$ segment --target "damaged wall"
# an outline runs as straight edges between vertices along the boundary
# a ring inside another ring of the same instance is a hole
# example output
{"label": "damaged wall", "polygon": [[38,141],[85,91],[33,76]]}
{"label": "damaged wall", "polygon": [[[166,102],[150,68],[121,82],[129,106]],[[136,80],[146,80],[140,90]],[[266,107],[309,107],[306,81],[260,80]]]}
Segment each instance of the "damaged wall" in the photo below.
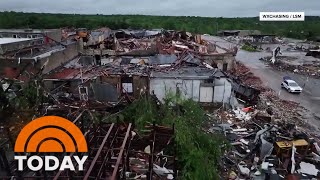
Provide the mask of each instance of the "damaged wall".
{"label": "damaged wall", "polygon": [[44,67],[42,73],[42,74],[46,74],[64,64],[77,56],[78,56],[77,45],[75,42],[74,44],[72,44],[68,45],[66,49],[59,51],[53,52],[45,57],[36,60],[31,58],[25,59],[21,58],[7,59],[0,59],[0,74],[2,77],[6,77],[12,79],[18,76],[21,71],[22,73],[20,79],[24,80],[28,79],[34,75],[38,74],[40,70]]}
{"label": "damaged wall", "polygon": [[61,42],[62,38],[62,33],[61,29],[51,29],[49,30],[44,32],[44,35],[47,36],[55,41],[60,42]]}
{"label": "damaged wall", "polygon": [[66,50],[65,48],[64,50],[52,53],[51,55],[40,60],[41,67],[45,64],[46,64],[43,70],[43,74],[45,74],[55,69],[74,58],[77,56],[78,56],[78,48],[77,43],[73,43],[66,46]]}
{"label": "damaged wall", "polygon": [[150,93],[154,92],[158,99],[162,101],[166,96],[166,94],[170,92],[170,93],[177,94],[177,92],[180,92],[182,96],[188,99],[192,99],[197,102],[213,103],[222,102],[229,103],[230,98],[231,94],[231,83],[225,78],[216,79],[211,82],[206,84],[207,80],[187,79],[182,79],[160,78],[150,78]]}
{"label": "damaged wall", "polygon": [[40,45],[42,44],[42,40],[38,39],[24,39],[26,40],[17,41],[4,44],[0,44],[0,55],[3,55],[10,52],[18,50],[25,48],[32,47],[30,46]]}
{"label": "damaged wall", "polygon": [[149,86],[149,81],[147,76],[143,76],[135,75],[131,76],[111,75],[109,76],[101,76],[100,78],[100,82],[105,84],[109,84],[110,85],[117,90],[117,99],[121,94],[125,94],[125,92],[126,92],[131,95],[132,95],[136,98],[139,98],[140,96],[141,95],[147,92],[148,92]]}
{"label": "damaged wall", "polygon": [[[18,59],[0,59],[0,76],[4,78],[15,79],[16,77],[20,77],[17,79],[21,80],[25,80],[29,79],[32,74],[36,74],[40,71],[38,70],[40,69],[36,68],[36,63],[31,59],[27,59],[19,61]],[[22,74],[19,76],[20,72]]]}
{"label": "damaged wall", "polygon": [[221,78],[219,79],[215,79],[214,84],[214,99],[213,97],[214,102],[220,102],[229,103],[230,101],[232,89],[232,85],[230,81],[227,81],[229,80],[225,78]]}
{"label": "damaged wall", "polygon": [[235,57],[231,54],[227,53],[227,54],[208,55],[202,55],[201,59],[202,59],[207,63],[213,67],[217,66],[217,68],[223,71],[227,71],[232,69],[233,68],[234,68],[235,61]]}
{"label": "damaged wall", "polygon": [[95,100],[97,100],[103,102],[117,102],[118,100],[119,95],[116,87],[111,84],[105,83],[91,83],[94,95]]}
{"label": "damaged wall", "polygon": [[151,78],[150,81],[150,92],[154,91],[154,93],[158,98],[158,99],[162,101],[166,96],[167,93],[171,93],[176,94],[178,90],[179,92],[180,90],[181,95],[186,98],[191,98],[196,101],[199,102],[199,98],[200,80],[189,80],[175,79],[155,78]]}
{"label": "damaged wall", "polygon": [[140,96],[141,95],[147,93],[149,90],[149,82],[148,77],[144,76],[133,76],[133,93],[135,98],[139,98]]}
{"label": "damaged wall", "polygon": [[[53,41],[49,40],[52,39],[57,42],[61,42],[62,37],[62,33],[61,29],[48,29],[44,30],[30,29],[3,29],[1,30],[0,31],[0,36],[2,37],[13,38],[11,37],[24,38],[39,38],[46,41],[51,42]],[[50,38],[47,40],[45,40],[45,36],[46,36]]]}

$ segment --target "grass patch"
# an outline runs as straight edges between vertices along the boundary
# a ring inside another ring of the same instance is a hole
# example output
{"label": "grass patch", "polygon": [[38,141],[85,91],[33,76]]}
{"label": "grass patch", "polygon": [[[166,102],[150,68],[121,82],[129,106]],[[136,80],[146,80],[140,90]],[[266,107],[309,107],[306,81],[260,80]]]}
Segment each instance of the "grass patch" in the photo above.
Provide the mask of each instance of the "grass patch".
{"label": "grass patch", "polygon": [[246,51],[253,52],[259,52],[257,49],[252,46],[248,45],[247,46],[246,44],[242,46],[241,49]]}

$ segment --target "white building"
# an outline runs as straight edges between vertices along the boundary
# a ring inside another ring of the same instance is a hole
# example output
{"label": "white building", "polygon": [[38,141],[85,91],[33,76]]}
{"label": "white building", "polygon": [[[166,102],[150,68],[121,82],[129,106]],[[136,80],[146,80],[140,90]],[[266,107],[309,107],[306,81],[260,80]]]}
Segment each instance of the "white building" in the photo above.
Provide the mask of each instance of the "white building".
{"label": "white building", "polygon": [[197,102],[206,103],[230,103],[231,95],[232,84],[227,77],[221,70],[215,69],[210,69],[202,67],[180,67],[182,68],[167,70],[169,71],[153,71],[150,76],[150,93],[154,93],[161,102],[165,98],[167,93],[171,93],[175,94],[180,91],[181,94],[186,98],[190,98]]}

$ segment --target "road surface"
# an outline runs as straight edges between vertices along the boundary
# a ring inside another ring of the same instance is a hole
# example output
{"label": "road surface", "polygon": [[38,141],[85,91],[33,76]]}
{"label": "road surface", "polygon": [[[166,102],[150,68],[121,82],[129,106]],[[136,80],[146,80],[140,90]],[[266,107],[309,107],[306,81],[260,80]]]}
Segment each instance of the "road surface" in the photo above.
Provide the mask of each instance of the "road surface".
{"label": "road surface", "polygon": [[[240,50],[236,56],[236,60],[241,62],[245,65],[258,77],[263,81],[264,85],[273,89],[278,94],[281,99],[293,101],[299,103],[303,107],[309,110],[313,116],[315,115],[320,117],[320,79],[309,78],[305,76],[288,72],[284,72],[276,70],[264,64],[264,62],[258,59],[266,55],[263,53],[252,53]],[[281,84],[283,76],[289,76],[297,82],[305,90],[300,94],[292,94],[281,88],[280,84]],[[304,117],[310,120],[312,124],[316,126],[316,127],[320,127],[320,120],[315,117]]]}
{"label": "road surface", "polygon": [[[271,56],[271,53],[265,52],[250,52],[239,50],[239,51],[236,57],[236,60],[241,62],[248,67],[255,76],[259,77],[263,81],[264,85],[273,89],[278,94],[281,99],[293,101],[299,103],[303,107],[309,110],[311,112],[304,114],[304,118],[312,125],[320,129],[320,79],[311,78],[303,75],[295,74],[291,72],[284,72],[276,70],[271,67],[267,66],[264,62],[259,60],[262,57]],[[289,76],[297,82],[300,86],[304,88],[303,92],[299,95],[300,94],[290,94],[285,90],[281,88],[281,84],[283,76]],[[291,54],[288,52],[283,52],[287,56],[295,56],[296,52]],[[214,41],[209,37],[204,38],[210,41]],[[222,39],[220,43],[221,45],[223,40]]]}

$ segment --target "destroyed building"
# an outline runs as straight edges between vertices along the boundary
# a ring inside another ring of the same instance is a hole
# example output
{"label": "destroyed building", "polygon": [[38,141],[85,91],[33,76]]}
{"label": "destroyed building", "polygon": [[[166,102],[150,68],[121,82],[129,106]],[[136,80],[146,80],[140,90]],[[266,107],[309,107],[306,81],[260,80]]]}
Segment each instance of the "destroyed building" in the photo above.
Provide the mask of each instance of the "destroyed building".
{"label": "destroyed building", "polygon": [[152,71],[150,77],[150,91],[156,95],[158,99],[163,100],[166,96],[167,93],[178,94],[182,95],[183,98],[192,99],[197,102],[204,103],[229,103],[231,96],[231,83],[228,78],[221,70],[217,69],[210,69],[203,67],[179,67],[179,68],[164,70],[166,71]]}
{"label": "destroyed building", "polygon": [[[47,88],[55,93],[63,89],[67,91],[68,95],[74,95],[74,98],[81,99],[81,98],[97,100],[104,102],[116,102],[123,97],[139,98],[142,94],[150,94],[154,93],[161,101],[168,90],[173,90],[175,93],[179,83],[172,85],[175,87],[157,87],[157,81],[172,84],[170,79],[176,79],[186,83],[189,78],[188,86],[192,84],[192,87],[184,88],[185,84],[180,82],[181,90],[188,91],[184,95],[199,102],[208,103],[230,103],[231,89],[231,83],[223,72],[233,68],[235,49],[228,47],[222,47],[217,44],[212,44],[201,39],[201,36],[194,36],[189,33],[183,32],[169,32],[161,30],[143,30],[139,31],[135,30],[119,30],[113,31],[105,28],[83,34],[78,41],[81,47],[80,50],[81,56],[75,58],[54,71],[50,72],[44,77],[44,81]],[[200,71],[206,72],[202,76]]]}
{"label": "destroyed building", "polygon": [[61,40],[62,33],[60,29],[49,29],[45,30],[33,29],[0,29],[0,38],[15,38],[19,39],[20,38],[39,39],[43,40],[43,43],[49,43],[53,41],[60,42]]}
{"label": "destroyed building", "polygon": [[[209,106],[214,115],[207,113],[207,117],[216,117],[216,122],[209,127],[207,133],[218,133],[224,135],[231,145],[230,151],[226,151],[218,167],[221,179],[251,178],[256,179],[268,178],[276,179],[301,176],[306,178],[318,178],[320,149],[318,139],[284,120],[288,117],[277,110],[281,108],[295,105],[277,100],[273,94],[262,91],[261,82],[254,78],[246,69],[238,68],[234,62],[238,47],[213,36],[210,41],[204,40],[201,36],[181,31],[149,30],[112,30],[104,28],[97,30],[89,31],[85,29],[65,31],[62,43],[58,40],[44,43],[42,39],[50,35],[41,32],[42,37],[6,37],[0,38],[0,66],[1,78],[16,79],[25,82],[36,77],[43,82],[46,95],[53,99],[54,103],[44,105],[43,111],[45,115],[58,115],[69,119],[81,129],[88,142],[90,150],[88,160],[85,164],[83,173],[66,171],[40,172],[34,173],[27,170],[18,173],[11,154],[13,142],[10,136],[10,129],[0,126],[0,137],[5,136],[0,143],[0,176],[6,179],[14,177],[61,179],[99,179],[103,178],[118,179],[177,179],[178,173],[175,145],[175,127],[164,127],[150,123],[145,133],[135,132],[135,122],[122,124],[121,116],[116,116],[108,122],[103,121],[97,122],[93,117],[95,112],[103,112],[110,116],[110,112],[117,114],[121,108],[139,98],[150,95],[161,104],[168,93],[195,101],[202,105],[219,105],[218,110]],[[249,106],[226,110],[224,104],[232,104],[235,98]],[[236,77],[232,77],[228,72],[236,68]],[[11,85],[2,83],[5,91]],[[272,101],[279,104],[275,106],[269,105]],[[268,100],[262,103],[260,99],[264,98]],[[292,112],[294,117],[298,112]]]}
{"label": "destroyed building", "polygon": [[198,102],[211,103],[229,103],[231,94],[231,83],[228,78],[221,70],[214,68],[208,68],[203,65],[199,59],[195,59],[190,55],[189,59],[181,59],[179,67],[174,67],[178,60],[176,56],[164,55],[157,55],[157,56],[141,58],[127,57],[122,56],[114,61],[105,62],[104,65],[95,65],[93,57],[84,58],[83,56],[72,61],[56,71],[48,74],[43,80],[49,89],[53,90],[59,87],[67,86],[70,90],[68,93],[79,94],[78,87],[86,87],[88,96],[97,100],[107,102],[117,102],[123,96],[128,95],[137,98],[146,93],[150,94],[154,93],[161,101],[168,92],[173,91],[176,93],[176,89],[179,87],[185,98],[191,98]]}
{"label": "destroyed building", "polygon": [[236,46],[232,43],[222,39],[219,37],[215,36],[211,36],[209,37],[204,37],[205,40],[211,42],[211,46],[210,44],[208,45],[209,49],[213,47],[214,51],[215,52],[202,55],[202,57],[206,62],[207,63],[213,67],[216,67],[224,71],[229,71],[235,68],[235,57],[238,51],[238,47]]}
{"label": "destroyed building", "polygon": [[[41,73],[47,73],[56,68],[69,61],[78,55],[78,44],[74,43],[64,44],[60,43],[61,39],[61,31],[55,30],[39,31],[41,30],[1,30],[3,38],[0,38],[0,68],[1,77],[5,78],[25,80],[29,78],[33,75]],[[7,37],[12,34],[17,34],[19,37]]]}
{"label": "destroyed building", "polygon": [[161,30],[144,30],[140,31],[119,30],[112,32],[108,31],[110,36],[99,42],[97,40],[94,46],[91,41],[89,46],[85,41],[92,36],[88,34],[86,38],[80,39],[80,46],[82,47],[80,53],[89,56],[94,56],[96,60],[101,61],[115,57],[127,56],[142,57],[148,57],[152,58],[152,56],[171,54],[175,54],[177,57],[185,52],[190,52],[199,59],[206,61],[210,65],[218,68],[224,71],[232,69],[234,64],[235,59],[234,57],[237,51],[234,47],[222,47],[216,44],[212,44],[202,39],[200,35],[194,35],[184,32],[173,32]]}
{"label": "destroyed building", "polygon": [[93,58],[80,57],[72,61],[54,72],[50,73],[44,77],[44,82],[47,88],[54,93],[60,92],[60,91],[75,95],[76,98],[80,99],[82,94],[88,99],[94,99],[103,102],[118,102],[121,97],[128,95],[138,99],[142,93],[143,94],[148,93],[148,74],[145,67],[136,67],[135,65],[121,66],[113,66],[111,63],[103,66],[97,66],[85,64],[92,62]]}

